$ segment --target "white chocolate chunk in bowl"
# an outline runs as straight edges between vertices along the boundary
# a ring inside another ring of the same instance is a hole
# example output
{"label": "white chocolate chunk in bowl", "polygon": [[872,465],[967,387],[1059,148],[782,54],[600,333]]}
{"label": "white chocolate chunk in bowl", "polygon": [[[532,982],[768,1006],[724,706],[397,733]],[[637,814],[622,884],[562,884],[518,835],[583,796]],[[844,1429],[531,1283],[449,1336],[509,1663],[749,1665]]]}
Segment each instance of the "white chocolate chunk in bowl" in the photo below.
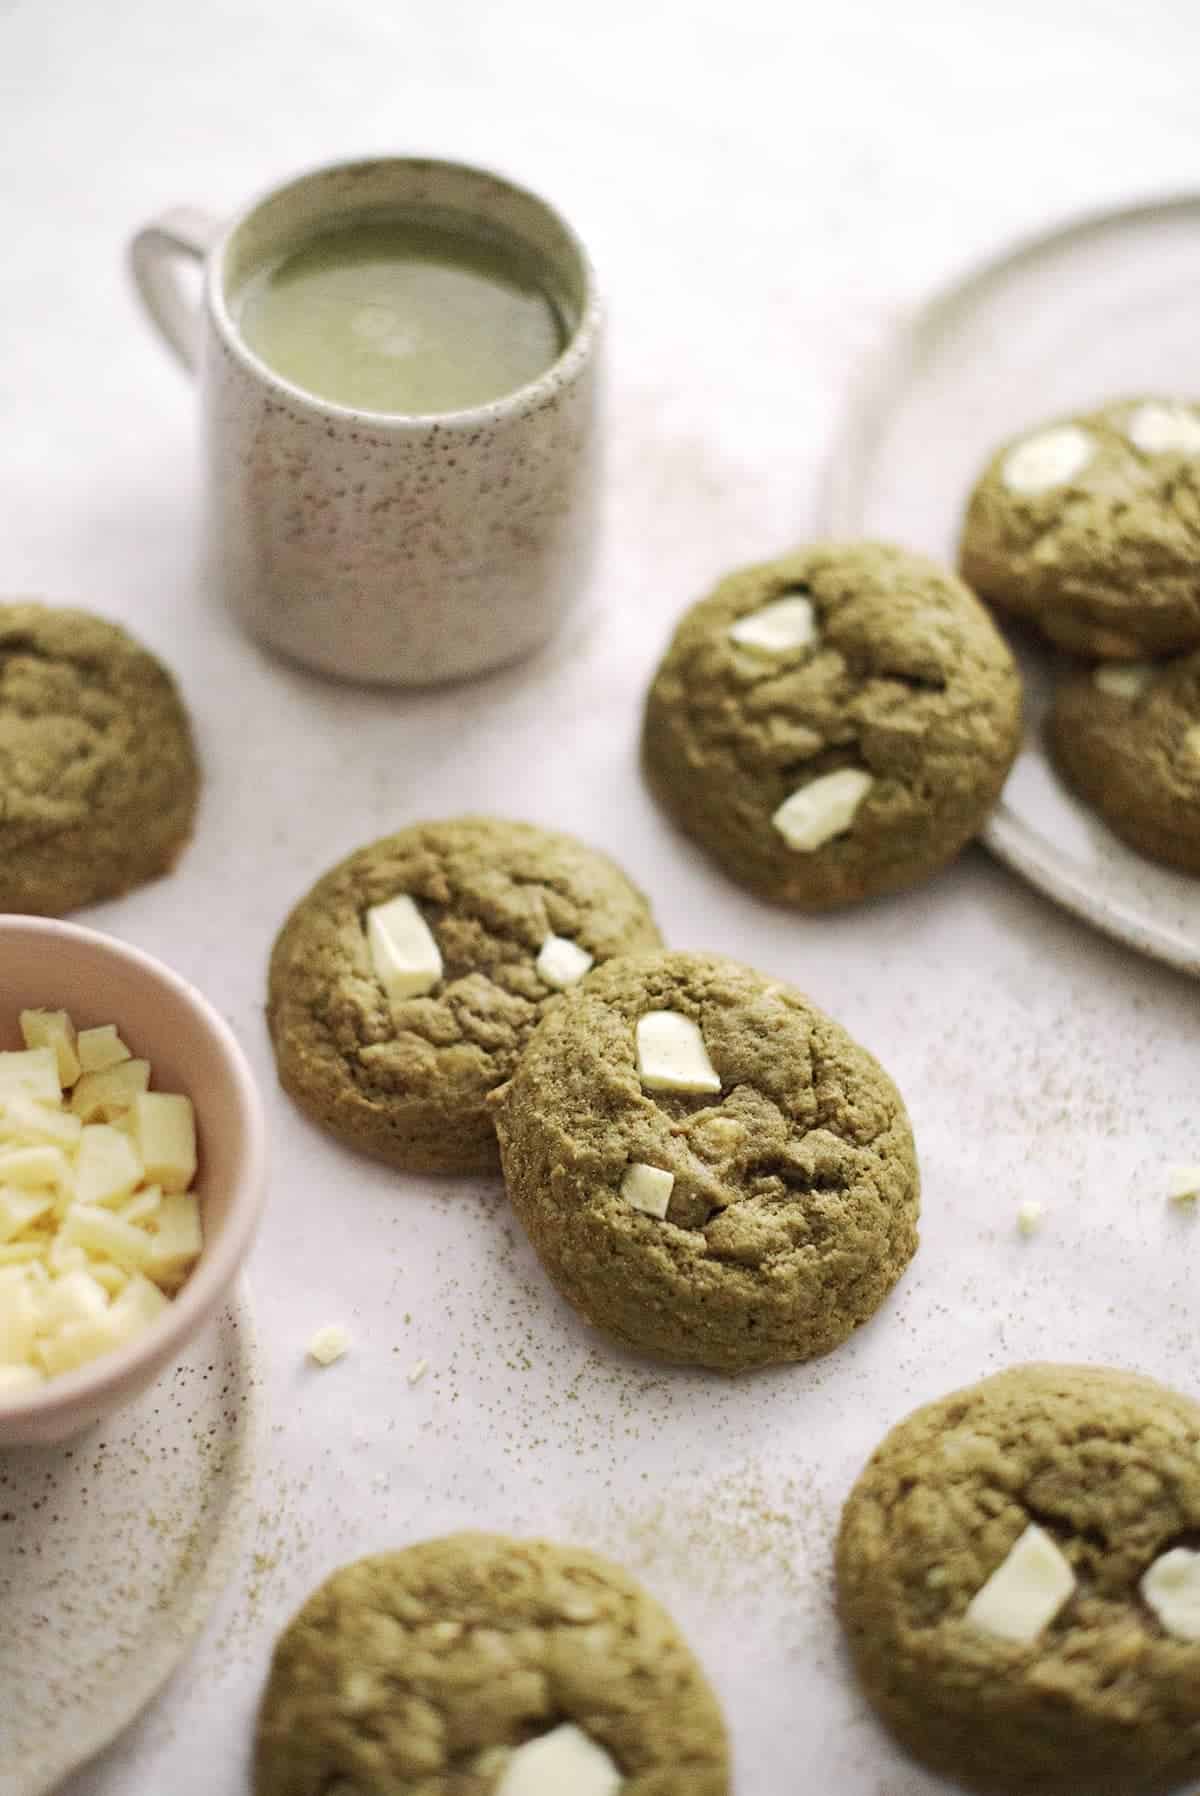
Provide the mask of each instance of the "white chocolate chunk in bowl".
{"label": "white chocolate chunk in bowl", "polygon": [[[254,1233],[265,1192],[265,1128],[254,1078],[228,1026],[199,992],[135,948],[75,925],[17,916],[0,916],[0,1367],[0,1447],[63,1441],[130,1401],[224,1309]],[[71,1108],[73,1092],[84,1080],[86,1119]]]}

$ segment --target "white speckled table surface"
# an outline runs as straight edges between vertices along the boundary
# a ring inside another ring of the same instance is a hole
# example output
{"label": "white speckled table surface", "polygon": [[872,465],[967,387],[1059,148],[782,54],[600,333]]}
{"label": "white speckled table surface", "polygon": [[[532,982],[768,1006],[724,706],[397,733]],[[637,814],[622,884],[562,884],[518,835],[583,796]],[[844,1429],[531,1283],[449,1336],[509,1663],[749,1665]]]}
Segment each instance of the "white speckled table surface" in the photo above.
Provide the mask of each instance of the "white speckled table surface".
{"label": "white speckled table surface", "polygon": [[[245,1560],[196,1651],[139,1723],[69,1788],[72,1796],[239,1796],[253,1711],[273,1631],[319,1577],[348,1556],[470,1523],[575,1537],[625,1560],[674,1610],[710,1669],[733,1727],[739,1796],[779,1796],[802,1759],[816,1787],[849,1796],[923,1796],[941,1786],[901,1761],[870,1720],[843,1663],[829,1605],[830,1540],[843,1494],[880,1433],[919,1400],[1023,1357],[1108,1359],[1194,1383],[1193,1293],[1200,1235],[1162,1201],[1162,1165],[1198,1155],[1196,985],[1076,925],[978,851],[924,890],[843,916],[810,922],[764,908],[721,881],[657,817],[635,773],[638,697],[674,613],[726,566],[774,552],[805,532],[847,377],[894,310],[1005,237],[1075,211],[1196,181],[1195,10],[1177,0],[1016,0],[1001,9],[925,0],[909,5],[551,5],[309,0],[0,0],[0,103],[7,153],[0,305],[0,588],[83,603],[128,622],[178,669],[197,723],[208,779],[197,841],[174,877],[85,919],[157,953],[199,984],[231,1020],[263,1080],[274,1137],[273,1204],[251,1267],[267,1435]],[[818,1364],[726,1384],[625,1361],[579,1327],[546,1287],[495,1186],[405,1181],[346,1155],[300,1120],[275,1090],[261,1006],[268,944],[289,904],[334,857],[406,820],[470,807],[568,826],[616,854],[649,889],[669,938],[742,956],[805,987],[883,1059],[910,1102],[925,1173],[924,1247],[893,1301],[846,1349]],[[123,241],[143,218],[172,201],[227,208],[294,167],[394,147],[479,159],[540,187],[578,223],[600,266],[611,308],[607,543],[588,602],[556,646],[534,663],[465,689],[408,697],[336,688],[272,662],[245,642],[198,588],[193,396],[138,318],[123,266]],[[304,1364],[308,1336],[335,1318],[354,1331],[350,1356],[324,1373]],[[1015,1233],[1017,1202],[1042,1199],[1047,1224],[1031,1241]]]}

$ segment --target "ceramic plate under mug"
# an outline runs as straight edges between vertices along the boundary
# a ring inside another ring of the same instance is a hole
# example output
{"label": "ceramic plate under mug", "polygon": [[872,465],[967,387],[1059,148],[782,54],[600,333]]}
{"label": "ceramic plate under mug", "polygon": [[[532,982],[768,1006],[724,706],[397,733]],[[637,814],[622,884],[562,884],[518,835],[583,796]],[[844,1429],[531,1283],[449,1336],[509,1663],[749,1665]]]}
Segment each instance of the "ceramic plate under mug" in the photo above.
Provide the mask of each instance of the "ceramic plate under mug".
{"label": "ceramic plate under mug", "polygon": [[[1200,194],[1095,215],[1026,242],[943,290],[898,329],[856,390],[831,467],[822,524],[829,535],[889,538],[953,564],[966,498],[989,453],[1001,440],[1058,414],[1089,409],[1107,399],[1148,391],[1200,398]],[[1054,653],[1020,649],[1027,692],[1027,735],[1020,757],[982,839],[1001,860],[1068,909],[1133,947],[1200,977],[1200,881],[1159,867],[1128,849],[1059,780],[1042,748],[1042,721],[1053,683]]]}
{"label": "ceramic plate under mug", "polygon": [[257,1433],[252,1322],[243,1283],[231,1308],[199,1334],[184,1358],[160,1377],[135,1403],[73,1440],[53,1447],[7,1449],[0,1458],[0,1796],[47,1796],[68,1773],[94,1755],[134,1718],[182,1658],[231,1573],[249,1511],[250,1482]]}

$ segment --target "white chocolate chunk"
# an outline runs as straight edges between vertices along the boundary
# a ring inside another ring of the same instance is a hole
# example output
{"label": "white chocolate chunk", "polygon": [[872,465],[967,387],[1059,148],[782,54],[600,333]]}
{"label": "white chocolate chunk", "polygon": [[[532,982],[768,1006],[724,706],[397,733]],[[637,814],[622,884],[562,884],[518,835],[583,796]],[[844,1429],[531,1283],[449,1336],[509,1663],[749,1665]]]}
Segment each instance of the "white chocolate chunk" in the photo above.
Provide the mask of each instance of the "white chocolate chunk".
{"label": "white chocolate chunk", "polygon": [[628,1165],[621,1180],[620,1194],[632,1208],[657,1219],[666,1217],[675,1180],[674,1174],[645,1163],[634,1162]]}
{"label": "white chocolate chunk", "polygon": [[48,1145],[39,1145],[27,1148],[12,1148],[0,1152],[0,1184],[28,1189],[62,1189],[69,1183],[71,1176],[70,1165],[61,1149]]}
{"label": "white chocolate chunk", "polygon": [[572,1723],[564,1723],[536,1739],[527,1742],[513,1752],[497,1787],[495,1796],[618,1796],[624,1780],[613,1759],[581,1729]]}
{"label": "white chocolate chunk", "polygon": [[115,1206],[114,1213],[127,1222],[143,1222],[154,1217],[161,1207],[163,1200],[163,1194],[160,1186],[144,1186],[130,1198]]}
{"label": "white chocolate chunk", "polygon": [[120,1341],[131,1339],[160,1317],[169,1308],[169,1301],[154,1283],[140,1273],[134,1273],[109,1310],[109,1318]]}
{"label": "white chocolate chunk", "polygon": [[155,1213],[154,1231],[150,1238],[150,1252],[146,1267],[148,1274],[160,1286],[174,1287],[179,1284],[201,1253],[203,1242],[199,1205],[195,1197],[189,1193],[164,1195]]}
{"label": "white chocolate chunk", "polygon": [[40,1103],[57,1105],[61,1098],[61,1086],[55,1049],[47,1046],[22,1051],[0,1052],[0,1103],[22,1096]]}
{"label": "white chocolate chunk", "polygon": [[197,1157],[194,1109],[190,1098],[178,1094],[147,1092],[135,1098],[131,1113],[134,1137],[146,1181],[160,1186],[165,1193],[181,1193],[189,1187],[196,1173]]}
{"label": "white chocolate chunk", "polygon": [[130,1050],[120,1038],[115,1025],[107,1024],[79,1031],[76,1040],[76,1049],[81,1071],[85,1073],[103,1070],[131,1057]]}
{"label": "white chocolate chunk", "polygon": [[1076,1587],[1072,1568],[1052,1538],[1042,1528],[1031,1524],[971,1601],[965,1620],[980,1631],[1014,1642],[1031,1644],[1059,1612]]}
{"label": "white chocolate chunk", "polygon": [[318,1329],[311,1338],[308,1347],[308,1355],[315,1363],[328,1367],[347,1353],[350,1343],[349,1331],[341,1324],[327,1324]]}
{"label": "white chocolate chunk", "polygon": [[14,1141],[30,1145],[45,1143],[58,1146],[70,1154],[75,1152],[81,1139],[82,1125],[79,1118],[70,1113],[22,1095],[0,1100],[0,1141]]}
{"label": "white chocolate chunk", "polygon": [[653,1011],[643,1015],[635,1025],[639,1075],[645,1089],[691,1093],[720,1092],[721,1080],[712,1065],[699,1027],[691,1019],[676,1011]]}
{"label": "white chocolate chunk", "polygon": [[77,1202],[86,1205],[101,1205],[115,1203],[131,1195],[143,1178],[143,1162],[128,1135],[109,1124],[90,1124],[84,1126],[75,1165],[74,1191]]}
{"label": "white chocolate chunk", "polygon": [[798,595],[780,598],[739,619],[729,628],[728,635],[734,642],[773,654],[780,654],[812,646],[818,640],[818,628],[814,606],[808,598]]}
{"label": "white chocolate chunk", "polygon": [[822,776],[797,789],[773,812],[772,823],[792,849],[801,852],[813,852],[835,837],[845,833],[852,827],[858,808],[874,783],[873,776],[863,770],[846,768]]}
{"label": "white chocolate chunk", "polygon": [[1017,1215],[1017,1225],[1021,1235],[1032,1236],[1041,1228],[1044,1216],[1044,1206],[1039,1200],[1026,1200],[1019,1205]]}
{"label": "white chocolate chunk", "polygon": [[368,948],[376,977],[390,999],[399,1000],[425,994],[435,987],[443,976],[443,961],[435,939],[413,899],[407,895],[401,895],[384,904],[369,909],[366,916]]}
{"label": "white chocolate chunk", "polygon": [[1167,1168],[1166,1181],[1166,1192],[1168,1200],[1174,1203],[1192,1202],[1200,1198],[1200,1163],[1191,1165],[1174,1165]]}
{"label": "white chocolate chunk", "polygon": [[1186,455],[1200,455],[1200,417],[1190,407],[1177,403],[1148,402],[1139,406],[1130,414],[1125,427],[1127,438],[1144,453],[1178,453]]}
{"label": "white chocolate chunk", "polygon": [[45,1378],[40,1369],[30,1365],[0,1363],[0,1402],[12,1397],[27,1395],[39,1390],[44,1386]]}
{"label": "white chocolate chunk", "polygon": [[1121,699],[1132,700],[1140,695],[1153,678],[1154,668],[1148,663],[1131,662],[1123,664],[1108,664],[1097,667],[1093,673],[1093,684],[1099,690]]}
{"label": "white chocolate chunk", "polygon": [[22,1272],[14,1276],[8,1275],[0,1285],[0,1365],[18,1365],[27,1363],[32,1353],[40,1319],[41,1307],[36,1300],[32,1283]]}
{"label": "white chocolate chunk", "polygon": [[1200,723],[1190,727],[1184,734],[1183,745],[1185,752],[1200,760]]}
{"label": "white chocolate chunk", "polygon": [[535,970],[544,982],[560,990],[573,985],[587,973],[594,964],[594,957],[572,940],[551,933],[545,938],[535,964]]}
{"label": "white chocolate chunk", "polygon": [[1050,490],[1069,481],[1087,465],[1094,453],[1094,442],[1089,434],[1075,425],[1065,425],[1038,433],[1017,444],[1004,459],[1001,471],[1002,481],[1009,490],[1022,495],[1031,495]]}
{"label": "white chocolate chunk", "polygon": [[54,1192],[47,1190],[36,1192],[0,1187],[0,1243],[7,1243],[22,1234],[53,1209],[55,1202]]}
{"label": "white chocolate chunk", "polygon": [[429,1361],[425,1359],[420,1359],[411,1366],[406,1375],[407,1384],[414,1386],[421,1382],[429,1370]]}
{"label": "white chocolate chunk", "polygon": [[61,1232],[61,1239],[69,1245],[78,1246],[91,1255],[110,1260],[129,1271],[146,1269],[152,1263],[153,1241],[147,1231],[122,1219],[103,1207],[76,1202],[67,1213]]}
{"label": "white chocolate chunk", "polygon": [[23,1039],[27,1048],[50,1047],[55,1053],[61,1085],[65,1088],[71,1087],[79,1076],[81,1070],[76,1049],[76,1032],[70,1016],[64,1011],[28,1010],[21,1012],[19,1020]]}
{"label": "white chocolate chunk", "polygon": [[39,1332],[46,1333],[79,1321],[90,1321],[104,1315],[108,1306],[107,1294],[85,1269],[77,1269],[52,1280],[41,1299]]}
{"label": "white chocolate chunk", "polygon": [[1149,1568],[1140,1581],[1140,1592],[1167,1632],[1176,1638],[1191,1642],[1200,1641],[1200,1553],[1184,1548],[1175,1548],[1160,1556]]}
{"label": "white chocolate chunk", "polygon": [[149,1088],[151,1066],[147,1060],[130,1058],[103,1070],[82,1074],[75,1085],[71,1098],[71,1111],[85,1123],[97,1120],[112,1121],[130,1109],[137,1096]]}

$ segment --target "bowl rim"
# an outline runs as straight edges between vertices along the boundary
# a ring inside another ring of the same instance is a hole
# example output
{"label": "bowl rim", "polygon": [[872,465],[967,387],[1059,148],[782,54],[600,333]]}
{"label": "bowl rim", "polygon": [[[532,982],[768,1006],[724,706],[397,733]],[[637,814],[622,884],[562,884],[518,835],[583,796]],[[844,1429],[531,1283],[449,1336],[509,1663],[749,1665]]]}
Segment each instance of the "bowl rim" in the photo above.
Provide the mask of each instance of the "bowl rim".
{"label": "bowl rim", "polygon": [[243,1149],[243,1171],[225,1224],[210,1250],[205,1252],[165,1312],[129,1342],[69,1372],[56,1375],[35,1391],[0,1399],[0,1445],[6,1424],[48,1420],[79,1408],[101,1413],[120,1404],[122,1387],[150,1362],[164,1367],[180,1354],[188,1338],[209,1318],[236,1277],[257,1230],[266,1196],[266,1119],[261,1095],[246,1054],[231,1029],[198,987],[143,950],[106,933],[62,920],[0,913],[0,936],[27,934],[49,949],[67,939],[120,964],[134,977],[166,989],[213,1039],[231,1070]]}

